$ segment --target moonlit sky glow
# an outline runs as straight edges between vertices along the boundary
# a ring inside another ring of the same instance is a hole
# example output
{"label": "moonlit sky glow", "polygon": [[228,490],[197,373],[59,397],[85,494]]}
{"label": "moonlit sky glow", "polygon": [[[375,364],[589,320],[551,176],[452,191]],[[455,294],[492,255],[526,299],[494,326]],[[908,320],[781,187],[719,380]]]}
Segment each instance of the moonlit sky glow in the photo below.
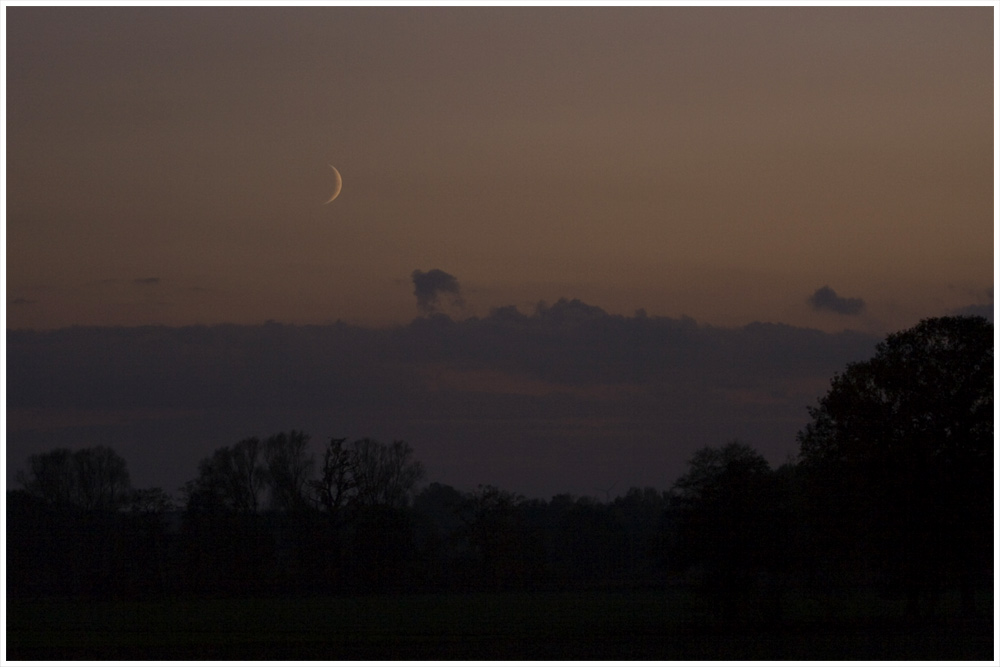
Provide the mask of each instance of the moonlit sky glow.
{"label": "moonlit sky glow", "polygon": [[[407,322],[417,314],[408,278],[413,269],[438,267],[462,280],[468,315],[486,315],[492,307],[576,297],[615,313],[646,312],[735,327],[758,319],[838,330],[844,326],[880,332],[914,324],[918,318],[993,299],[992,28],[990,7],[302,8],[128,8],[12,7],[7,9],[7,327],[48,328],[79,324],[320,323],[340,320],[375,326]],[[858,318],[811,308],[808,297],[824,285],[868,305]],[[332,189],[330,162],[344,175],[345,189],[334,205],[322,207]]]}
{"label": "moonlit sky glow", "polygon": [[[835,372],[872,354],[879,339],[927,317],[994,312],[994,7],[956,7],[6,7],[6,263],[7,483],[31,454],[62,446],[111,445],[127,459],[135,484],[176,490],[215,448],[293,428],[311,433],[318,448],[331,436],[408,440],[433,480],[468,488],[491,483],[529,496],[647,485],[668,489],[696,449],[740,438],[778,465],[797,452],[795,436]],[[331,165],[343,175],[343,190],[328,204],[335,183]]]}

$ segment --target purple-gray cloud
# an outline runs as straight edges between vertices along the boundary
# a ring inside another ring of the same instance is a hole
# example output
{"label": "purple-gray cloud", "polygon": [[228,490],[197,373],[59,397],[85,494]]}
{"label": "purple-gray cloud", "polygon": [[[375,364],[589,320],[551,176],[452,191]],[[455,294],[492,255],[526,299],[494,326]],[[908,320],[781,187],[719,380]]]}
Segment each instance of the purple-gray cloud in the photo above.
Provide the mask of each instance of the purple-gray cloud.
{"label": "purple-gray cloud", "polygon": [[809,303],[817,310],[827,310],[845,315],[856,315],[862,312],[865,306],[863,299],[859,298],[850,298],[840,297],[833,289],[828,286],[823,286],[815,291],[809,299]]}
{"label": "purple-gray cloud", "polygon": [[974,304],[959,309],[954,312],[955,315],[976,316],[980,316],[986,318],[989,322],[994,322],[994,305],[990,303],[988,304]]}
{"label": "purple-gray cloud", "polygon": [[456,277],[436,268],[426,272],[417,269],[412,272],[411,277],[414,287],[414,294],[417,298],[418,309],[424,314],[430,314],[438,311],[441,295],[450,295],[452,303],[460,307],[463,306],[460,287]]}
{"label": "purple-gray cloud", "polygon": [[734,329],[704,326],[688,318],[613,315],[580,301],[564,299],[526,314],[509,305],[480,318],[419,317],[406,327],[374,329],[345,325],[293,326],[274,323],[257,326],[75,328],[42,332],[11,330],[7,336],[9,482],[30,454],[62,446],[112,445],[126,459],[137,485],[176,489],[196,474],[198,461],[215,449],[254,434],[301,428],[320,443],[332,436],[408,440],[428,470],[428,479],[467,488],[486,482],[535,497],[564,492],[581,494],[622,479],[626,485],[670,487],[695,449],[740,437],[777,463],[796,451],[795,435],[809,419],[804,406],[812,404],[846,363],[871,357],[877,337],[854,332],[830,333],[775,324],[754,324]]}

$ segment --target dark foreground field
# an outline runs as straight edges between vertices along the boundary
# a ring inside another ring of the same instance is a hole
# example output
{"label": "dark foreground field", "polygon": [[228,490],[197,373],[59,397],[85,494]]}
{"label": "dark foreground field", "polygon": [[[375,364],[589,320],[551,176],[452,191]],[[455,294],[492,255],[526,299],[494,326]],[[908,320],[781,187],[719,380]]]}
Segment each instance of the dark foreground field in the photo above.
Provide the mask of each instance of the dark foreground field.
{"label": "dark foreground field", "polygon": [[727,625],[720,624],[690,597],[659,592],[623,593],[448,594],[291,599],[242,599],[142,601],[9,601],[7,621],[8,660],[257,660],[402,660],[700,660],[993,660],[992,616],[912,624],[902,622],[895,606],[855,600],[821,604],[804,599],[791,602],[783,622],[775,626],[749,620]]}

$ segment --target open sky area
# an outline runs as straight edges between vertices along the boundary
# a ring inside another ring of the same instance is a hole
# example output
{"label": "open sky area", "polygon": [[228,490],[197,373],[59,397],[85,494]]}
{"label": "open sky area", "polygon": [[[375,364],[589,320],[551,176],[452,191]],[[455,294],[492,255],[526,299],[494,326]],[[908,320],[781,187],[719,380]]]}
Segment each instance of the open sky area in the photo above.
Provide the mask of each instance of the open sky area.
{"label": "open sky area", "polygon": [[590,492],[619,485],[670,486],[695,448],[743,438],[778,463],[796,451],[795,434],[835,371],[872,355],[876,341],[925,317],[965,313],[992,315],[994,275],[994,8],[980,7],[6,7],[6,307],[8,483],[29,454],[56,446],[112,445],[126,457],[138,484],[173,488],[195,475],[198,458],[246,436],[303,427],[319,442],[333,435],[408,440],[432,481],[499,484],[523,493]]}

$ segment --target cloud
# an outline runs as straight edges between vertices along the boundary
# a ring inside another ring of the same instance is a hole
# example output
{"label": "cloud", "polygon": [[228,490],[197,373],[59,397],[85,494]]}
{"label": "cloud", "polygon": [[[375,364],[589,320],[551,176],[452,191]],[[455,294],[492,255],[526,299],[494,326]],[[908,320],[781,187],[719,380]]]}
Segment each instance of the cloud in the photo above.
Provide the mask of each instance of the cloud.
{"label": "cloud", "polygon": [[536,308],[536,316],[545,321],[577,324],[606,317],[607,313],[599,307],[589,305],[577,299],[569,300],[562,298],[550,307],[544,301],[539,303]]}
{"label": "cloud", "polygon": [[809,299],[809,303],[817,310],[828,310],[845,315],[856,315],[862,312],[865,306],[863,299],[859,298],[846,298],[838,296],[836,292],[828,286],[823,286],[815,291]]}
{"label": "cloud", "polygon": [[994,320],[994,293],[992,288],[976,288],[960,287],[953,285],[948,285],[949,288],[960,293],[969,299],[972,302],[963,307],[953,310],[950,314],[960,316],[978,316],[983,317],[992,323]]}
{"label": "cloud", "polygon": [[146,277],[144,278],[137,278],[133,280],[133,284],[144,285],[157,285],[160,281],[160,277]]}
{"label": "cloud", "polygon": [[994,307],[992,303],[988,304],[978,304],[970,305],[954,311],[954,315],[973,316],[978,316],[983,317],[992,322],[994,321]]}
{"label": "cloud", "polygon": [[412,272],[411,277],[414,287],[414,294],[417,298],[417,304],[420,311],[425,314],[431,314],[437,311],[441,296],[446,294],[451,296],[451,303],[459,307],[464,306],[458,281],[456,277],[438,269],[434,269],[424,272],[418,269]]}
{"label": "cloud", "polygon": [[35,303],[37,301],[21,297],[16,297],[8,301],[8,305],[19,306],[30,305]]}
{"label": "cloud", "polygon": [[[757,323],[734,329],[702,325],[689,318],[614,315],[578,300],[561,299],[527,314],[509,305],[480,318],[417,317],[407,326],[380,329],[348,325],[294,326],[78,327],[45,332],[7,331],[8,410],[20,416],[22,427],[7,430],[8,481],[31,453],[87,442],[116,442],[138,485],[176,489],[196,474],[198,461],[219,447],[251,435],[298,428],[312,434],[317,444],[332,435],[409,441],[427,468],[429,479],[468,488],[486,482],[534,496],[566,492],[583,493],[609,476],[640,486],[670,487],[695,449],[741,437],[777,463],[796,450],[795,434],[809,421],[805,408],[825,391],[834,372],[873,355],[877,337],[855,332],[828,333],[784,325]],[[458,281],[429,271],[414,279],[431,308],[438,298],[458,296]]]}

